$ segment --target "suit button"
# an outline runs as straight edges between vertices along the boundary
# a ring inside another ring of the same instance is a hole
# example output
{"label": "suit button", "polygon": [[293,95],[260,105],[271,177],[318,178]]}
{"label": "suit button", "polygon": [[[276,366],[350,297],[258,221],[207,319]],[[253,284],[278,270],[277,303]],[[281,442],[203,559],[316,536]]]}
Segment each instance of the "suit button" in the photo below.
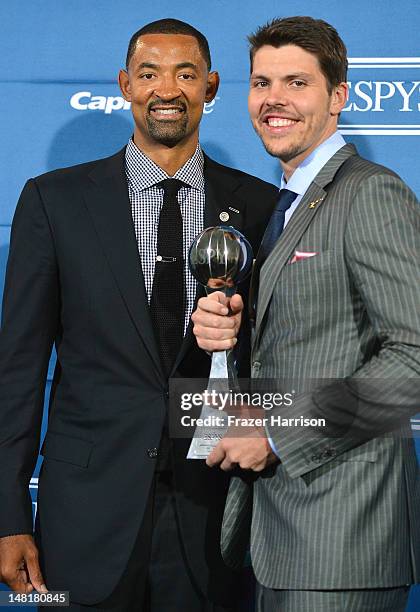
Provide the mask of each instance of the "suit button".
{"label": "suit button", "polygon": [[147,450],[147,454],[149,458],[153,459],[157,458],[158,454],[158,449],[156,448],[151,448]]}

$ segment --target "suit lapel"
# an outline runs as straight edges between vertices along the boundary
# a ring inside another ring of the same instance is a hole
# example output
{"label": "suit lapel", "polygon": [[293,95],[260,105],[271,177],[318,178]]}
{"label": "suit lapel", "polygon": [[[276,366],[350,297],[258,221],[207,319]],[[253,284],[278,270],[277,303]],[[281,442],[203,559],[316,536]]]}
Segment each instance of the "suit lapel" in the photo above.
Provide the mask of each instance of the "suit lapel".
{"label": "suit lapel", "polygon": [[114,277],[133,323],[149,354],[158,376],[163,380],[163,375],[150,317],[143,275],[133,223],[124,167],[125,147],[122,151],[104,161],[103,165],[96,167],[89,177],[90,181],[85,196],[85,201]]}
{"label": "suit lapel", "polygon": [[217,225],[231,225],[240,231],[242,230],[244,222],[244,203],[235,196],[235,192],[241,184],[239,179],[226,171],[220,166],[205,156],[205,166],[204,168],[206,199],[204,221],[204,228]]}
{"label": "suit lapel", "polygon": [[[205,207],[203,227],[205,228],[218,225],[231,225],[240,231],[242,230],[245,216],[244,203],[235,196],[235,192],[241,184],[240,180],[230,172],[209,158],[205,155],[204,175],[205,181]],[[186,354],[195,343],[195,338],[192,331],[193,326],[190,320],[180,352],[175,362],[172,374],[173,374]],[[201,286],[197,287],[193,311],[196,307],[198,299],[205,295],[205,289]]]}
{"label": "suit lapel", "polygon": [[255,344],[257,343],[261,330],[261,326],[272,296],[273,290],[284,267],[291,257],[302,236],[324,202],[327,196],[326,188],[342,165],[348,158],[356,153],[354,146],[349,144],[343,147],[325,164],[309,187],[265,263],[261,269],[257,311]]}

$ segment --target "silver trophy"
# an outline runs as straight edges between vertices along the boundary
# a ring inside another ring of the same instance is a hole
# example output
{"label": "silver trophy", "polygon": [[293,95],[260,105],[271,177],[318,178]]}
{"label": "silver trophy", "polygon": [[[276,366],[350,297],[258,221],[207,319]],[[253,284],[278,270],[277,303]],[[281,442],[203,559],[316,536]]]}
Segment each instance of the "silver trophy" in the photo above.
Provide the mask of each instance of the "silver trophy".
{"label": "silver trophy", "polygon": [[[189,251],[189,264],[191,272],[198,282],[205,287],[207,294],[217,291],[222,291],[229,297],[235,293],[237,285],[247,277],[251,269],[253,260],[253,254],[251,246],[244,236],[237,230],[229,226],[208,227],[196,237]],[[207,388],[206,398],[213,397],[213,402],[204,401],[200,418],[213,423],[217,421],[217,426],[197,427],[188,452],[187,459],[205,459],[223,436],[227,428],[225,419],[226,413],[219,410],[214,398],[238,389],[238,385],[233,350],[213,352],[210,375]]]}

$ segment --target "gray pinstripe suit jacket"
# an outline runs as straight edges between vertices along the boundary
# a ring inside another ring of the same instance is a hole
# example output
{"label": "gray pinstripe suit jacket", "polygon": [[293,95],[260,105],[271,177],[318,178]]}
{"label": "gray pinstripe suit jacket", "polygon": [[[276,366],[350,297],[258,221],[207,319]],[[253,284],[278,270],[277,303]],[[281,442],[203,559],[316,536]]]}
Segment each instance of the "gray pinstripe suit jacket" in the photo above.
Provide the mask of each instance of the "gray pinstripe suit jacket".
{"label": "gray pinstripe suit jacket", "polygon": [[[228,564],[240,566],[250,536],[252,564],[258,581],[267,587],[294,589],[336,589],[390,587],[420,580],[420,479],[413,442],[409,432],[408,415],[418,411],[418,385],[420,374],[420,208],[414,195],[392,171],[360,158],[352,145],[346,145],[333,156],[313,181],[261,271],[256,327],[253,345],[253,377],[257,379],[289,379],[306,389],[282,415],[289,417],[326,417],[326,429],[268,427],[282,462],[264,472],[251,485],[237,476],[232,479],[224,516],[221,550]],[[342,429],[340,437],[331,437],[345,416],[349,405],[353,429]],[[295,250],[318,253],[313,257],[290,264]],[[320,384],[319,379],[335,379],[334,384]],[[378,433],[391,429],[393,434],[379,437]],[[354,398],[363,394],[358,406]]]}

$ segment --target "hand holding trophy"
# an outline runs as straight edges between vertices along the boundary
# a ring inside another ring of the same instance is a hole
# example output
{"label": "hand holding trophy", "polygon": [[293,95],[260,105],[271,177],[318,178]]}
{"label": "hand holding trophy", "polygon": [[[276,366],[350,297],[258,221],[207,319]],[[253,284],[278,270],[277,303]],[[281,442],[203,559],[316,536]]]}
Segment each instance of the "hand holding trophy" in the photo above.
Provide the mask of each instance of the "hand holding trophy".
{"label": "hand holding trophy", "polygon": [[[217,226],[208,228],[196,237],[190,249],[189,256],[189,263],[192,274],[200,284],[206,288],[207,293],[217,290],[222,291],[229,297],[235,293],[237,284],[243,281],[247,276],[251,269],[253,258],[252,248],[244,236],[237,230],[229,226]],[[211,368],[206,397],[210,397],[214,391],[227,394],[231,391],[238,389],[238,383],[235,367],[233,350],[213,352]],[[227,428],[223,418],[217,420],[222,424],[216,427],[197,427],[187,455],[188,459],[205,459],[223,436]],[[209,403],[203,402],[200,418],[205,418],[216,414],[220,417],[225,417],[226,413],[217,409]]]}

